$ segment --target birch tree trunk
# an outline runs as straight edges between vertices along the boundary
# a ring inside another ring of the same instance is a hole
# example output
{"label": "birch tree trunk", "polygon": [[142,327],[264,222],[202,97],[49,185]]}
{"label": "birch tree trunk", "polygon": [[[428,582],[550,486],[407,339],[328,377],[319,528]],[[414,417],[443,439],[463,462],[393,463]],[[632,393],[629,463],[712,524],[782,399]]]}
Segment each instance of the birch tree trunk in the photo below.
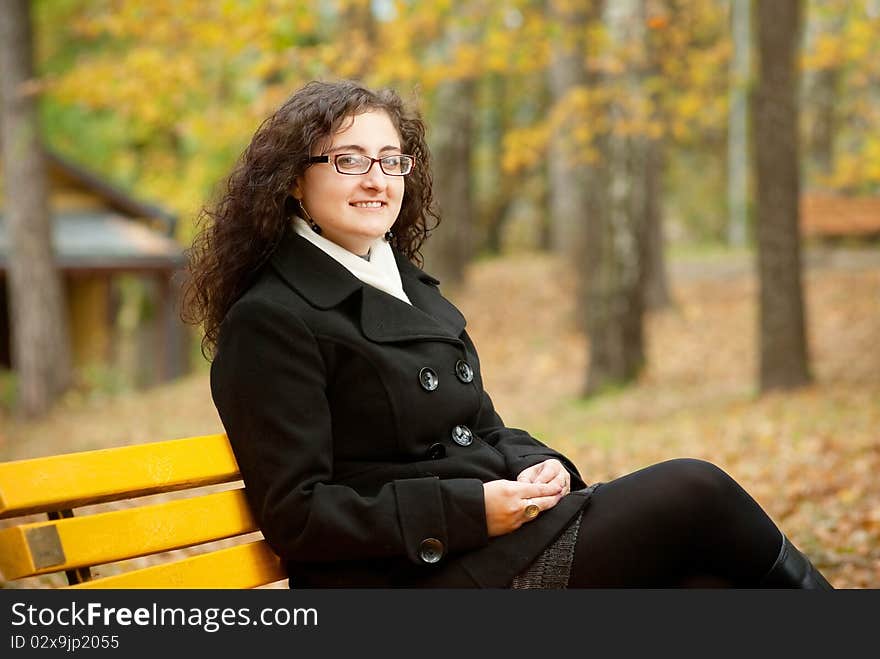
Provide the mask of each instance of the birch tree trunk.
{"label": "birch tree trunk", "polygon": [[29,0],[5,0],[0,11],[0,96],[2,100],[2,160],[5,189],[5,219],[8,229],[10,250],[7,284],[9,291],[13,369],[17,372],[19,385],[18,412],[27,417],[42,416],[70,384],[72,374],[67,319],[60,278],[54,264],[45,160],[39,134],[36,97],[37,87],[33,75],[30,5]]}
{"label": "birch tree trunk", "polygon": [[[623,124],[624,110],[612,101],[608,107],[611,130],[599,137],[598,142],[603,164],[596,168],[590,188],[589,219],[582,284],[585,320],[590,344],[590,358],[585,387],[587,395],[631,381],[638,375],[645,362],[643,323],[649,242],[647,227],[651,160],[648,137],[614,131],[613,126]],[[643,43],[644,5],[642,0],[624,0],[608,5],[605,18],[612,40]],[[642,71],[634,68],[621,74],[620,87],[630,96],[642,94]]]}

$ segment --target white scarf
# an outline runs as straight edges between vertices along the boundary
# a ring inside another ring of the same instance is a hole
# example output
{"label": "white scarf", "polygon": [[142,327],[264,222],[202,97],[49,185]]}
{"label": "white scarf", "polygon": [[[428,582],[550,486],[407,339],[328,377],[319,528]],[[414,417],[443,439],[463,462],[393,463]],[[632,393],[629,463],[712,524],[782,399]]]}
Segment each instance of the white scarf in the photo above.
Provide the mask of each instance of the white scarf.
{"label": "white scarf", "polygon": [[338,262],[361,281],[387,293],[408,304],[412,304],[403,289],[400,274],[390,244],[381,237],[377,238],[369,249],[369,260],[355,254],[318,234],[301,218],[293,217],[295,232],[308,240]]}

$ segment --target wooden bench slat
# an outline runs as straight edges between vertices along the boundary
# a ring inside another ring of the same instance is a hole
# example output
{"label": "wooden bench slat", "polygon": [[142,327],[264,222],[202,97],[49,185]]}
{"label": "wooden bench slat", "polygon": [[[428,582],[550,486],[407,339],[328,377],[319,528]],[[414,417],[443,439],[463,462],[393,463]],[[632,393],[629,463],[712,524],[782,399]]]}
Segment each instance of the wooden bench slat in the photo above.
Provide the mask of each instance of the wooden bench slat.
{"label": "wooden bench slat", "polygon": [[0,567],[6,579],[11,579],[112,562],[239,535],[258,530],[247,505],[243,488],[141,507],[51,521],[25,524],[0,530]]}
{"label": "wooden bench slat", "polygon": [[139,588],[253,588],[286,579],[287,575],[280,560],[264,540],[253,542],[211,552],[169,563],[148,567],[117,575],[97,579],[70,587],[78,589]]}
{"label": "wooden bench slat", "polygon": [[215,434],[122,447],[0,463],[0,518],[78,507],[82,505],[231,481],[239,478],[238,467],[225,434]]}

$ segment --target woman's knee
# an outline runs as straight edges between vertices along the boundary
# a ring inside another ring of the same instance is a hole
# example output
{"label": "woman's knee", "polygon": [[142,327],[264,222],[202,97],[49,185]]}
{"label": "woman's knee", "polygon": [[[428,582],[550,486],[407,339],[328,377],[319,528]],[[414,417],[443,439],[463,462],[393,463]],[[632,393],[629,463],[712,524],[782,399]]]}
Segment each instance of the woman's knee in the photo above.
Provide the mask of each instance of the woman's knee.
{"label": "woman's knee", "polygon": [[699,519],[710,518],[724,505],[736,487],[734,480],[717,466],[707,461],[691,458],[679,458],[659,462],[603,484],[594,495],[594,503],[588,516],[595,517],[599,509],[609,509],[617,524],[622,524],[627,515],[623,511],[629,511],[631,516],[642,524],[646,518],[665,521],[678,520],[689,524]]}
{"label": "woman's knee", "polygon": [[713,502],[725,499],[737,490],[738,486],[732,477],[715,464],[701,459],[691,458],[676,458],[656,465],[666,471],[669,482],[675,483],[675,487],[690,500],[711,506]]}
{"label": "woman's knee", "polygon": [[682,478],[691,479],[696,482],[713,483],[720,481],[722,482],[730,480],[730,476],[722,469],[713,463],[706,460],[695,458],[675,458],[657,464],[665,466],[677,472]]}

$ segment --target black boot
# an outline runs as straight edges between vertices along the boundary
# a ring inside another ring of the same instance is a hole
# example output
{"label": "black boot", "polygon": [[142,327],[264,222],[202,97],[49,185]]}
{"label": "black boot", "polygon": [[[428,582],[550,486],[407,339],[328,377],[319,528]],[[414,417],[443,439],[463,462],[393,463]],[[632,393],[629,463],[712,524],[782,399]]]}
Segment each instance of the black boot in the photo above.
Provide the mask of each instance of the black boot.
{"label": "black boot", "polygon": [[824,577],[813,565],[806,556],[799,551],[783,533],[781,550],[774,564],[761,582],[761,586],[772,588],[785,588],[819,590],[834,590],[833,586]]}

